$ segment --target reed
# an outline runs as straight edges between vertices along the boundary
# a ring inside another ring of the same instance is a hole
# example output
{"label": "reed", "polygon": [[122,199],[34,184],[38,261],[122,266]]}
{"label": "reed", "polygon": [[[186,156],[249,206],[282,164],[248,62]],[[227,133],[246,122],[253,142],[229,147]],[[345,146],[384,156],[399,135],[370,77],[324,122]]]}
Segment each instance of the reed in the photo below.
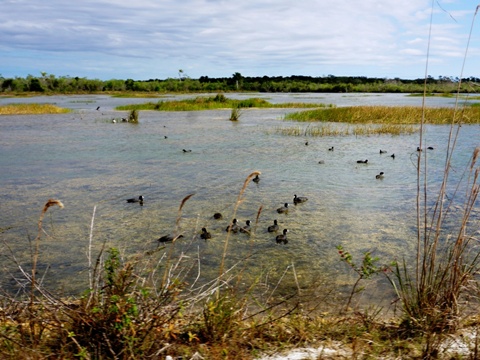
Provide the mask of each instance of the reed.
{"label": "reed", "polygon": [[50,114],[59,114],[71,112],[69,109],[61,108],[55,105],[49,104],[41,104],[33,103],[31,104],[11,104],[0,106],[0,115],[27,115]]}
{"label": "reed", "polygon": [[359,125],[338,127],[331,124],[326,124],[319,126],[309,126],[305,128],[300,126],[290,127],[276,127],[273,129],[273,133],[288,136],[303,136],[320,137],[343,136],[362,136],[385,135],[390,135],[394,136],[414,133],[418,131],[418,126],[410,125],[384,124],[376,125],[378,124],[363,124]]}
{"label": "reed", "polygon": [[292,113],[285,115],[285,120],[305,122],[331,122],[354,123],[396,124],[418,124],[420,119],[423,117],[426,124],[451,124],[452,122],[460,124],[475,124],[480,122],[480,109],[477,107],[466,107],[459,111],[453,108],[428,108],[403,106],[399,107],[375,106],[356,106],[352,107],[342,107],[318,109]]}

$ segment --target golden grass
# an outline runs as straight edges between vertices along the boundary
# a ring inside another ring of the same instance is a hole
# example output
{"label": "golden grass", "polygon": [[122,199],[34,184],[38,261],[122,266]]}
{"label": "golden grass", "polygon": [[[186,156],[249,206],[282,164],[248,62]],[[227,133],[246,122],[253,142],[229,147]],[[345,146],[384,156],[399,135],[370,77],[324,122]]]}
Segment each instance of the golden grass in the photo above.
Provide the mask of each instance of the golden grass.
{"label": "golden grass", "polygon": [[[354,106],[352,107],[341,107],[310,110],[292,113],[285,116],[286,120],[300,121],[311,122],[309,121],[332,122],[355,123],[394,124],[419,124],[422,118],[422,107],[402,106],[395,107],[381,106]],[[480,107],[467,107],[455,112],[454,108],[425,108],[425,123],[432,124],[444,124],[461,123],[468,124],[480,122]]]}
{"label": "golden grass", "polygon": [[388,134],[393,135],[411,134],[418,131],[418,127],[413,125],[381,124],[380,125],[374,124],[368,124],[350,125],[342,127],[326,124],[327,125],[315,126],[309,126],[305,128],[300,126],[288,127],[277,127],[273,129],[273,133],[289,136],[305,136],[318,137],[341,136],[348,136],[352,135],[359,136],[382,135]]}
{"label": "golden grass", "polygon": [[59,114],[71,112],[69,109],[62,108],[55,105],[49,104],[45,104],[31,103],[29,104],[11,104],[0,106],[0,115],[24,115],[47,114]]}

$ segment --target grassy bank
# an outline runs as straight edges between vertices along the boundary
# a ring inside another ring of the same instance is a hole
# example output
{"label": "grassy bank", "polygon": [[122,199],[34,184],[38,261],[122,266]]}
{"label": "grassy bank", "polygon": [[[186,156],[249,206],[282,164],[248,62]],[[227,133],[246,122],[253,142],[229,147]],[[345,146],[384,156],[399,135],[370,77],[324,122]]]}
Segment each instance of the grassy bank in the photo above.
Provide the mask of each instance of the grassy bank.
{"label": "grassy bank", "polygon": [[142,104],[127,105],[117,107],[116,110],[145,110],[168,111],[192,111],[207,110],[241,108],[312,108],[325,107],[328,105],[320,104],[292,103],[272,104],[263,99],[257,98],[251,98],[243,100],[237,100],[228,98],[221,94],[217,94],[216,96],[206,97],[201,97],[201,96],[191,99],[168,101],[150,102]]}
{"label": "grassy bank", "polygon": [[58,106],[50,104],[40,104],[33,103],[29,104],[12,104],[0,106],[0,115],[28,115],[51,114],[57,114],[66,113],[70,112],[70,110],[58,107]]}
{"label": "grassy bank", "polygon": [[[397,107],[377,106],[355,106],[351,107],[342,107],[319,109],[297,112],[285,115],[286,120],[309,122],[337,122],[357,124],[362,123],[389,124],[418,124],[421,120],[423,115],[423,111],[421,107],[417,107],[401,106]],[[425,123],[432,124],[442,124],[461,123],[465,124],[480,123],[480,107],[467,107],[460,110],[456,110],[452,108],[425,108],[424,113]]]}

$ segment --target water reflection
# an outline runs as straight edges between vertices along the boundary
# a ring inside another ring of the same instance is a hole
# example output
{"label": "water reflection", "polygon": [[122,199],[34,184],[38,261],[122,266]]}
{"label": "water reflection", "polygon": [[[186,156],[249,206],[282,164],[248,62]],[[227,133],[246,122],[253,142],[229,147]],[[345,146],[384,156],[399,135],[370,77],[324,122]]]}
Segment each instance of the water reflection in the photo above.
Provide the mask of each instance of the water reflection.
{"label": "water reflection", "polygon": [[[179,230],[185,236],[174,244],[176,254],[183,253],[201,259],[202,281],[217,275],[226,236],[225,228],[232,219],[235,202],[245,179],[253,170],[261,171],[261,182],[249,184],[235,216],[244,224],[247,219],[254,223],[253,235],[237,234],[230,236],[227,267],[249,256],[248,268],[252,276],[267,270],[281,272],[293,263],[301,279],[337,272],[334,279],[342,283],[345,269],[338,259],[335,247],[340,244],[356,255],[369,250],[387,262],[397,257],[412,257],[415,246],[415,202],[418,135],[391,136],[310,138],[308,147],[303,137],[283,136],[270,131],[277,126],[309,126],[282,122],[283,115],[290,110],[244,110],[239,122],[229,122],[230,110],[195,112],[140,112],[140,125],[112,123],[111,119],[125,115],[112,109],[119,104],[146,101],[102,96],[77,96],[34,99],[4,99],[0,101],[50,102],[75,109],[74,113],[51,116],[3,116],[0,123],[1,209],[1,235],[21,264],[28,268],[30,257],[30,240],[36,236],[36,224],[43,204],[50,198],[59,198],[66,209],[49,211],[45,224],[47,235],[42,239],[40,262],[45,272],[45,283],[69,293],[85,287],[87,276],[87,253],[93,209],[96,205],[93,233],[93,253],[104,244],[118,247],[125,256],[157,250],[157,238],[175,230],[180,201],[188,194],[195,193],[183,206]],[[395,95],[263,94],[271,102],[311,101],[343,105],[360,103],[401,104],[419,103],[421,99]],[[428,153],[429,184],[434,193],[440,186],[449,129],[443,126],[428,126],[425,141],[436,149]],[[453,165],[452,178],[459,181],[480,135],[480,126],[463,126]],[[281,229],[288,228],[289,244],[279,246],[267,228],[277,218]],[[126,199],[141,195],[146,196],[143,206],[127,203]],[[206,242],[197,238],[204,226],[212,233],[212,239]],[[293,194],[309,197],[309,202],[294,206]],[[275,210],[287,201],[291,205],[288,214],[278,214]],[[7,254],[1,264],[17,275]],[[213,219],[215,211],[224,214],[222,221]],[[385,177],[379,181],[375,176],[383,170]],[[368,164],[357,164],[357,159],[368,159]],[[5,276],[3,286],[12,284]],[[3,253],[8,254],[9,249],[3,244]],[[253,95],[237,94],[239,98]]]}

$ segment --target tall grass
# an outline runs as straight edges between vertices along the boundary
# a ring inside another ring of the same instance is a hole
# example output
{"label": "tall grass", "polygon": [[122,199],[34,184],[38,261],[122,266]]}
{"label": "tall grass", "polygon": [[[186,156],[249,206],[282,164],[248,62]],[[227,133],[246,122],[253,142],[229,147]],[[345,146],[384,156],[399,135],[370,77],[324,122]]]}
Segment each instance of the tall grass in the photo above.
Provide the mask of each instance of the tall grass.
{"label": "tall grass", "polygon": [[463,108],[459,111],[453,108],[428,108],[404,106],[398,107],[376,106],[353,106],[351,107],[340,107],[310,110],[286,114],[284,119],[288,120],[310,122],[314,121],[325,122],[360,123],[393,124],[410,124],[414,125],[418,124],[419,119],[423,118],[425,124],[449,124],[454,123],[471,124],[480,123],[480,108],[476,107],[467,107]]}
{"label": "tall grass", "polygon": [[71,111],[69,109],[61,108],[55,105],[49,104],[41,104],[34,103],[30,104],[11,104],[0,106],[0,115],[24,115],[47,114],[56,114],[67,113]]}
{"label": "tall grass", "polygon": [[135,104],[116,107],[117,110],[146,110],[169,111],[196,111],[205,110],[226,109],[237,108],[235,109],[248,108],[315,108],[328,106],[323,104],[292,103],[272,104],[263,99],[257,98],[251,98],[243,100],[229,99],[222,94],[218,94],[215,96],[205,97],[199,96],[191,99],[168,101],[150,102],[142,104]]}
{"label": "tall grass", "polygon": [[303,136],[320,137],[343,136],[360,136],[383,135],[387,134],[392,135],[399,135],[416,133],[418,130],[418,126],[410,125],[384,124],[376,125],[378,124],[364,124],[348,126],[335,126],[331,124],[324,124],[326,125],[301,127],[302,126],[286,127],[275,127],[272,132],[278,134],[289,136]]}

